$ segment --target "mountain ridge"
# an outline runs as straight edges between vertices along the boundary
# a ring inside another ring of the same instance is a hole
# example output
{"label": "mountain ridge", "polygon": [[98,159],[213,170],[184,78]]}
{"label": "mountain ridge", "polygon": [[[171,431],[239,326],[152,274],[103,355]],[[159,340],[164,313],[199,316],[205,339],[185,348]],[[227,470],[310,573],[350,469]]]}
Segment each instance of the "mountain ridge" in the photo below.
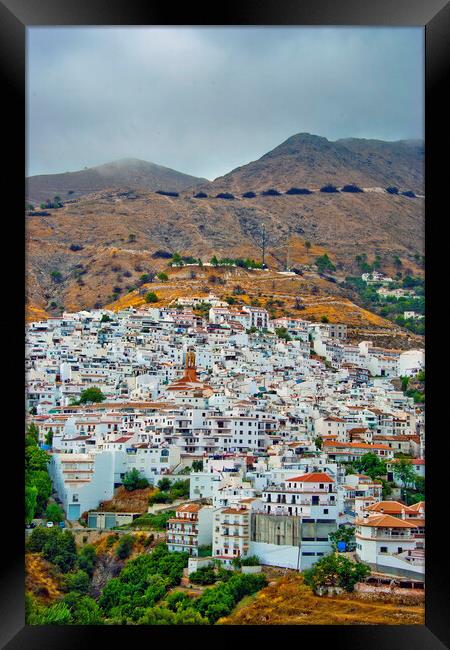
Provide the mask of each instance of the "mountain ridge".
{"label": "mountain ridge", "polygon": [[51,199],[56,195],[60,196],[63,201],[76,199],[91,193],[105,190],[111,187],[134,189],[180,191],[201,184],[208,184],[208,179],[192,176],[167,167],[139,159],[126,157],[100,165],[72,172],[67,172],[56,174],[44,174],[26,177],[26,195],[27,201],[37,203]]}

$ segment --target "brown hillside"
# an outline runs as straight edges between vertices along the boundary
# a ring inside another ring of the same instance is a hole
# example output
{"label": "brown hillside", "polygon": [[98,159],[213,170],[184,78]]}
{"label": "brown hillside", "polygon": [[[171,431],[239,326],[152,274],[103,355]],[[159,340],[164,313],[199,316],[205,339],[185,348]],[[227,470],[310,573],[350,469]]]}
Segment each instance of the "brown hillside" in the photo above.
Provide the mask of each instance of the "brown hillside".
{"label": "brown hillside", "polygon": [[241,192],[253,191],[257,192],[271,188],[285,191],[292,187],[319,188],[329,182],[338,186],[350,183],[355,183],[362,187],[385,187],[393,185],[399,186],[401,190],[413,190],[423,194],[424,182],[424,150],[423,143],[419,141],[407,141],[389,142],[351,138],[332,142],[323,137],[306,133],[301,133],[291,137],[258,160],[238,168],[217,179],[204,190],[212,195],[220,191]]}
{"label": "brown hillside", "polygon": [[206,179],[199,178],[176,171],[172,169],[141,160],[127,158],[99,166],[74,172],[33,176],[26,179],[26,198],[36,206],[48,199],[52,200],[55,195],[59,195],[63,201],[76,199],[89,193],[103,190],[109,187],[121,187],[133,189],[180,191],[201,183],[207,183]]}
{"label": "brown hillside", "polygon": [[420,602],[415,605],[403,604],[397,599],[387,597],[383,599],[379,597],[373,600],[366,600],[356,593],[347,594],[331,597],[323,597],[315,596],[310,589],[303,584],[301,576],[292,575],[278,579],[259,593],[248,605],[237,608],[234,613],[227,617],[219,620],[218,624],[233,625],[395,625],[424,625],[424,605]]}
{"label": "brown hillside", "polygon": [[[78,202],[50,212],[49,217],[27,217],[27,261],[29,306],[45,310],[52,301],[69,309],[90,308],[108,303],[114,287],[122,287],[121,296],[150,268],[160,270],[167,267],[167,260],[151,257],[158,250],[200,256],[205,262],[214,254],[231,257],[248,256],[261,260],[261,252],[258,246],[261,224],[264,223],[268,234],[267,261],[270,267],[282,269],[288,256],[290,266],[308,263],[313,265],[316,256],[325,252],[333,259],[342,277],[355,272],[355,255],[365,252],[370,260],[377,252],[382,258],[382,269],[392,273],[394,255],[399,255],[405,268],[411,267],[416,272],[414,254],[423,254],[423,199],[411,199],[375,193],[326,195],[261,197],[248,201],[244,200],[196,199],[185,197],[174,198],[143,192],[133,201],[112,190],[81,198]],[[316,255],[307,253],[304,243],[308,239],[315,247]],[[72,244],[84,247],[75,253],[69,249]],[[61,278],[51,277],[53,271],[61,272]]]}

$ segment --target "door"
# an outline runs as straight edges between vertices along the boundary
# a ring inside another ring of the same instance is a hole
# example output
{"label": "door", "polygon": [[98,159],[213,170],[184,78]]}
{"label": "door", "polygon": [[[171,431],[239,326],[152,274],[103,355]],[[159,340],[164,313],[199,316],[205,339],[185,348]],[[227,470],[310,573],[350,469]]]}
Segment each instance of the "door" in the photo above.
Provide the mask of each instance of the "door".
{"label": "door", "polygon": [[68,520],[73,521],[71,520],[76,520],[80,518],[80,504],[69,504],[68,509]]}

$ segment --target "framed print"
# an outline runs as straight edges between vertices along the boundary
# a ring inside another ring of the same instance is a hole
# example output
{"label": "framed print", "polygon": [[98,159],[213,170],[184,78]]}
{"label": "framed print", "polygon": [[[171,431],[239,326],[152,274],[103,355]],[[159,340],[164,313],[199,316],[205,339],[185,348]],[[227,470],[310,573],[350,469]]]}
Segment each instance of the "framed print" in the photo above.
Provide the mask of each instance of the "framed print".
{"label": "framed print", "polygon": [[5,514],[1,620],[2,648],[73,647],[130,635],[164,642],[196,625],[195,640],[244,634],[245,640],[276,642],[285,632],[352,648],[444,648],[450,645],[446,566],[446,381],[444,188],[447,103],[442,99],[449,57],[449,6],[443,2],[297,3],[229,4],[221,17],[189,7],[177,13],[141,3],[4,2],[0,3],[5,132],[13,138],[4,148],[7,181],[4,192],[5,241],[14,252],[5,275],[4,348],[12,359],[4,364],[5,425]]}

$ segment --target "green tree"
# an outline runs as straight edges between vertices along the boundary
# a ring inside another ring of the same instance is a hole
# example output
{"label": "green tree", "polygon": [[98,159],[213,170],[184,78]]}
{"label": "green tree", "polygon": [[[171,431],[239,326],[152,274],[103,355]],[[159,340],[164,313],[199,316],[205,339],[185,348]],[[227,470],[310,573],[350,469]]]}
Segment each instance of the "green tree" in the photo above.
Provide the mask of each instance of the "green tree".
{"label": "green tree", "polygon": [[201,585],[210,585],[215,583],[217,579],[216,573],[212,567],[206,566],[208,567],[202,567],[195,571],[190,574],[189,577],[190,582]]}
{"label": "green tree", "polygon": [[90,580],[89,576],[84,570],[78,570],[72,573],[67,573],[64,577],[64,583],[65,589],[69,592],[76,592],[80,594],[87,594],[89,589],[90,584]]}
{"label": "green tree", "polygon": [[90,597],[86,595],[81,595],[79,591],[74,591],[65,596],[62,602],[70,610],[71,618],[70,623],[76,625],[98,625],[103,624],[103,619],[101,610],[98,604]]}
{"label": "green tree", "polygon": [[290,336],[286,327],[275,328],[275,332],[278,338],[288,341],[292,340],[292,337]]}
{"label": "green tree", "polygon": [[144,299],[146,303],[154,303],[158,302],[159,299],[156,293],[154,292],[147,292],[149,293],[145,294]]}
{"label": "green tree", "polygon": [[37,427],[35,423],[30,423],[27,430],[27,436],[30,440],[34,441],[34,444],[36,445],[38,444],[39,436],[39,432]]}
{"label": "green tree", "polygon": [[215,267],[219,266],[219,262],[216,256],[215,254],[211,259],[209,263]]}
{"label": "green tree", "polygon": [[401,382],[402,391],[405,393],[407,391],[410,379],[408,376],[400,376]]}
{"label": "green tree", "polygon": [[192,470],[195,472],[199,472],[203,471],[203,460],[194,460],[192,463]]}
{"label": "green tree", "polygon": [[147,479],[141,476],[140,472],[134,467],[132,470],[126,473],[123,478],[123,485],[127,491],[133,491],[137,489],[142,489],[148,487],[149,483]]}
{"label": "green tree", "polygon": [[402,458],[396,462],[393,470],[394,476],[397,480],[403,482],[403,491],[404,493],[415,484],[416,478],[416,473],[412,464],[411,460]]}
{"label": "green tree", "polygon": [[158,482],[157,487],[162,491],[166,491],[170,490],[172,483],[169,478],[163,478]]}
{"label": "green tree", "polygon": [[117,557],[121,559],[125,559],[129,557],[133,548],[134,544],[134,539],[132,535],[124,535],[121,539],[116,549],[116,553]]}
{"label": "green tree", "polygon": [[314,441],[317,450],[318,450],[322,449],[323,443],[323,439],[319,436],[317,436]]}
{"label": "green tree", "polygon": [[30,472],[37,471],[47,471],[47,467],[52,457],[44,450],[40,449],[36,446],[27,446],[25,450],[25,469]]}
{"label": "green tree", "polygon": [[80,394],[79,404],[94,403],[99,403],[105,401],[106,398],[102,391],[97,387],[93,386],[86,389],[82,391],[81,396]]}
{"label": "green tree", "polygon": [[53,431],[49,430],[48,430],[45,437],[45,444],[51,447],[52,446],[53,436]]}
{"label": "green tree", "polygon": [[157,274],[157,276],[160,281],[164,282],[168,280],[168,275],[166,273],[162,272],[161,272]]}
{"label": "green tree", "polygon": [[365,474],[369,476],[374,480],[386,474],[386,467],[384,462],[374,453],[370,452],[363,455],[357,460],[353,464],[356,470],[361,473]]}
{"label": "green tree", "polygon": [[306,249],[309,251],[311,247],[311,242],[307,240],[304,243]]}
{"label": "green tree", "polygon": [[52,483],[47,471],[41,470],[37,471],[26,472],[26,485],[35,487],[37,490],[35,514],[42,514],[45,510],[49,498],[52,492]]}
{"label": "green tree", "polygon": [[64,521],[64,513],[58,504],[54,503],[48,503],[45,513],[45,518],[49,521],[53,521],[54,523],[58,523]]}
{"label": "green tree", "polygon": [[58,527],[49,528],[36,527],[32,532],[27,543],[27,550],[34,552],[41,552],[44,558],[56,565],[64,572],[70,571],[75,565],[77,558],[77,551],[74,537],[72,532],[68,530],[62,530]]}
{"label": "green tree", "polygon": [[326,253],[325,255],[320,256],[315,259],[315,263],[319,272],[323,273],[325,271],[331,271],[331,272],[336,270],[336,268]]}
{"label": "green tree", "polygon": [[92,544],[88,544],[82,547],[78,555],[78,559],[77,563],[79,568],[84,572],[91,578],[93,574],[96,562],[96,553],[95,548]]}
{"label": "green tree", "polygon": [[36,486],[32,485],[25,486],[25,522],[30,523],[34,517],[37,502],[37,498],[38,490]]}
{"label": "green tree", "polygon": [[339,587],[344,589],[349,592],[353,591],[355,584],[370,575],[370,569],[366,564],[351,561],[345,556],[333,553],[323,557],[312,568],[303,571],[304,582],[316,592],[321,587]]}
{"label": "green tree", "polygon": [[333,549],[337,552],[338,546],[338,542],[345,542],[347,546],[347,550],[353,550],[355,543],[355,527],[349,526],[341,526],[335,531],[329,534],[329,540],[331,541]]}

